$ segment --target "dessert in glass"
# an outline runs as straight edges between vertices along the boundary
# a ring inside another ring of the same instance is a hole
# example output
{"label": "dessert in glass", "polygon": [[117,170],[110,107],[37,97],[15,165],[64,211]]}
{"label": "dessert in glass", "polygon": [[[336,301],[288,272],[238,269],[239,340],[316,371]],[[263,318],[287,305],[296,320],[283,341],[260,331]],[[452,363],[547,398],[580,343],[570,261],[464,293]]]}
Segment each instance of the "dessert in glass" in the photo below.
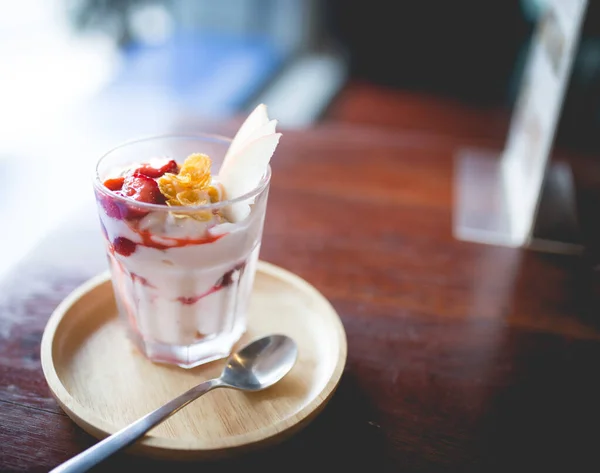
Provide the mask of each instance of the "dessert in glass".
{"label": "dessert in glass", "polygon": [[270,160],[282,135],[275,131],[277,122],[268,118],[266,107],[261,103],[246,119],[232,140],[214,135],[174,136],[158,136],[127,143],[112,150],[102,157],[97,164],[94,187],[102,231],[104,235],[112,283],[119,314],[136,346],[149,360],[189,368],[228,356],[233,346],[246,330],[246,316],[259,254],[270,181]]}

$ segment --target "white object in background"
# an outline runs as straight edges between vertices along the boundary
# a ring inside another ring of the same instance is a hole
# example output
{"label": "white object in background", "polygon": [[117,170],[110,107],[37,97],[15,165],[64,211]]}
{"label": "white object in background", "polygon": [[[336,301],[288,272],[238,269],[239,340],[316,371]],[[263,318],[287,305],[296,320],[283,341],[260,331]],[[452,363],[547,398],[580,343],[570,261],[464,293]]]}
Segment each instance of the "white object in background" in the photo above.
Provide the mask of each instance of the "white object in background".
{"label": "white object in background", "polygon": [[303,128],[312,126],[344,84],[347,78],[348,68],[346,63],[342,56],[334,53],[310,53],[301,56],[282,72],[259,98],[258,100],[269,104],[269,109],[273,116],[277,117],[280,125],[285,128]]}
{"label": "white object in background", "polygon": [[504,150],[499,158],[471,152],[463,152],[459,155],[455,172],[455,183],[454,234],[458,239],[515,247],[519,247],[530,244],[549,158],[572,66],[588,0],[550,0],[536,28],[525,70],[524,77]]}
{"label": "white object in background", "polygon": [[511,221],[513,239],[519,246],[528,242],[539,202],[539,198],[560,112],[572,66],[586,5],[586,0],[555,0],[550,2],[538,25],[527,65],[527,70],[503,156],[503,175]]}

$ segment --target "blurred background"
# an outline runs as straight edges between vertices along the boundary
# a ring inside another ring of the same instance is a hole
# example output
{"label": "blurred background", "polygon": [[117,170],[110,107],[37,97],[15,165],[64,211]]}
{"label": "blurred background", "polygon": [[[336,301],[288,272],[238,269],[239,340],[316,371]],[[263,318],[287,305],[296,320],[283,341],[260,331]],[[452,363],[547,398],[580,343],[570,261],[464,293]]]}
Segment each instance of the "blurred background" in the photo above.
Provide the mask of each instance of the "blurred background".
{"label": "blurred background", "polygon": [[[381,0],[36,0],[0,1],[0,172],[4,183],[0,190],[0,210],[24,230],[7,243],[15,248],[10,257],[16,260],[41,233],[60,222],[81,195],[89,193],[89,165],[99,153],[123,140],[173,129],[173,124],[197,119],[224,120],[244,115],[259,102],[268,103],[270,116],[279,120],[281,128],[312,127],[329,120],[445,134],[461,134],[466,138],[494,138],[502,146],[533,28],[544,9],[544,0],[429,0],[392,2]],[[596,138],[600,122],[600,37],[598,3],[590,2],[557,136],[557,146],[595,153],[600,145]],[[23,207],[34,209],[35,219]],[[481,120],[482,110],[490,120]]]}

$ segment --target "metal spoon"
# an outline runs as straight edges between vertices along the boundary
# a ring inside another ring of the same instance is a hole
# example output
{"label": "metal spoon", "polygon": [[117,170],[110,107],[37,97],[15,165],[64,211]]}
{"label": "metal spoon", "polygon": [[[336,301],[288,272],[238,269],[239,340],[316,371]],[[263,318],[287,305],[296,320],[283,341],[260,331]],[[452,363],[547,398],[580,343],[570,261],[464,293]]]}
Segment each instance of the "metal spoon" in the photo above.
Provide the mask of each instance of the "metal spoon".
{"label": "metal spoon", "polygon": [[271,335],[254,341],[229,357],[220,377],[208,380],[194,387],[124,428],[55,468],[49,473],[73,473],[86,471],[114,453],[132,444],[149,430],[197,398],[213,389],[223,387],[246,391],[259,391],[269,387],[281,380],[292,369],[297,357],[297,346],[291,338],[283,335]]}

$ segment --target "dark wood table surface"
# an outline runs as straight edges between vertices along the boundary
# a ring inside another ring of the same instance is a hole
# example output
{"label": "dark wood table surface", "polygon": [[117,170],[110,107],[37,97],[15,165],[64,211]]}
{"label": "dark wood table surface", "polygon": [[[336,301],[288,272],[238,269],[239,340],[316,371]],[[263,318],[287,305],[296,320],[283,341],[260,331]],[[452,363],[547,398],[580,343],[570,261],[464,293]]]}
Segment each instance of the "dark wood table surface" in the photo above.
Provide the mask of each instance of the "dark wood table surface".
{"label": "dark wood table surface", "polygon": [[[261,258],[295,272],[321,290],[339,312],[349,339],[348,361],[340,385],[329,405],[308,427],[283,444],[240,458],[206,464],[177,464],[144,460],[120,453],[94,471],[113,471],[117,466],[142,467],[147,471],[236,471],[250,467],[270,471],[518,471],[525,470],[600,471],[600,458],[597,454],[600,420],[600,329],[586,259],[456,241],[452,235],[453,156],[464,142],[421,133],[331,122],[305,131],[286,131],[273,163],[273,176]],[[0,471],[47,471],[96,442],[66,416],[51,397],[39,364],[40,339],[50,313],[73,288],[106,267],[91,191],[71,219],[43,240],[0,284]]]}

